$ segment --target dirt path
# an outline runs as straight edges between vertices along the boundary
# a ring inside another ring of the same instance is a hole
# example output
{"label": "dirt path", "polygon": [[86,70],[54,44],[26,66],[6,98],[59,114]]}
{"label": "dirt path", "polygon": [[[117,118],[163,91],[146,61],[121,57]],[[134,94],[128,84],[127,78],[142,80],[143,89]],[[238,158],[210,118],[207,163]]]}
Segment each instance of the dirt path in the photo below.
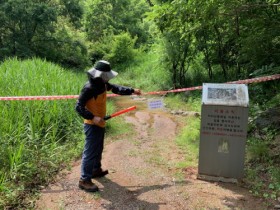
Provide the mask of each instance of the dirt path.
{"label": "dirt path", "polygon": [[[103,157],[103,168],[109,169],[110,174],[103,178],[93,180],[100,188],[100,193],[88,193],[81,190],[77,187],[80,174],[80,162],[74,163],[72,170],[55,183],[43,190],[40,198],[37,203],[37,209],[50,210],[62,209],[73,210],[95,209],[116,210],[170,210],[219,209],[232,209],[261,210],[268,209],[262,201],[251,196],[247,189],[235,185],[237,184],[208,182],[196,179],[197,168],[189,168],[183,171],[175,168],[176,163],[184,159],[183,153],[178,148],[174,141],[176,134],[180,128],[179,124],[173,116],[164,110],[158,111],[152,111],[145,109],[146,101],[128,99],[124,100],[118,100],[119,107],[127,107],[136,104],[139,108],[130,115],[126,114],[123,118],[129,123],[133,123],[136,133],[133,137],[124,137],[106,145]],[[178,177],[178,173],[182,175]]]}

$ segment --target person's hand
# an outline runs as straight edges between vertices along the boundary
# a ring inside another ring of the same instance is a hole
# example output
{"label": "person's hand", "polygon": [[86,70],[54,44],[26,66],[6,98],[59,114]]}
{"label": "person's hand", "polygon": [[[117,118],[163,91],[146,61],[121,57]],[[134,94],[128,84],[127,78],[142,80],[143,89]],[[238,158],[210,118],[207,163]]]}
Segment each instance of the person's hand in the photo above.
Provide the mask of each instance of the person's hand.
{"label": "person's hand", "polygon": [[96,116],[94,116],[93,120],[94,124],[98,124],[104,122],[104,119],[100,117]]}
{"label": "person's hand", "polygon": [[139,95],[141,95],[141,90],[139,89],[134,89],[134,94]]}

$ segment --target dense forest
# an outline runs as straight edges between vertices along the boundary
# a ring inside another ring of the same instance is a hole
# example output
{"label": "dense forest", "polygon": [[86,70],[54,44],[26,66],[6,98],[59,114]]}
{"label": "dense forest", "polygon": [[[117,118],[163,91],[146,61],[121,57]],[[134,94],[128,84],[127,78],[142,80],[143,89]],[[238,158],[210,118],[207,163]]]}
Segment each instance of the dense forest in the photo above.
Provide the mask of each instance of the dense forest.
{"label": "dense forest", "polygon": [[[145,91],[165,90],[200,85],[205,82],[219,83],[276,74],[280,74],[280,4],[278,0],[185,0],[47,0],[0,0],[0,96],[78,94],[85,78],[83,73],[100,59],[108,60],[123,76],[122,84],[129,85],[135,84]],[[28,106],[24,108],[17,102],[0,102],[3,120],[0,126],[0,141],[2,145],[0,151],[0,207],[9,204],[11,208],[24,204],[18,204],[32,188],[50,180],[49,175],[58,171],[58,165],[69,159],[81,149],[81,145],[73,150],[69,149],[79,141],[81,134],[71,133],[79,124],[73,111],[67,108],[73,106],[69,101],[62,106],[55,102],[27,102]],[[248,141],[252,146],[254,160],[248,162],[252,192],[259,196],[275,200],[280,194],[280,158],[277,144],[271,141],[280,133],[280,124],[256,127],[255,122],[266,112],[271,114],[270,107],[279,111],[279,80],[250,86],[250,120],[249,131],[250,137]],[[261,180],[254,177],[260,172],[266,174],[266,182],[261,185],[254,185]],[[56,155],[67,150],[59,159]],[[30,179],[37,176],[38,181]],[[71,84],[79,84],[75,88]],[[19,129],[15,131],[12,125]],[[69,125],[65,131],[65,124]],[[49,174],[44,175],[48,169]]]}
{"label": "dense forest", "polygon": [[275,0],[258,1],[216,0],[203,2],[192,0],[187,1],[171,0],[138,1],[134,0],[85,0],[81,1],[75,0],[53,0],[47,1],[16,0],[12,1],[1,1],[0,10],[1,15],[0,38],[0,60],[15,56],[21,59],[33,57],[39,57],[72,68],[82,69],[93,64],[97,60],[103,58],[109,60],[112,64],[117,65],[132,62],[137,56],[137,52],[150,51],[154,45],[162,46],[162,60],[172,75],[172,82],[175,87],[190,85],[204,81],[218,80],[223,81],[240,79],[260,74],[279,72],[280,30],[279,2]]}

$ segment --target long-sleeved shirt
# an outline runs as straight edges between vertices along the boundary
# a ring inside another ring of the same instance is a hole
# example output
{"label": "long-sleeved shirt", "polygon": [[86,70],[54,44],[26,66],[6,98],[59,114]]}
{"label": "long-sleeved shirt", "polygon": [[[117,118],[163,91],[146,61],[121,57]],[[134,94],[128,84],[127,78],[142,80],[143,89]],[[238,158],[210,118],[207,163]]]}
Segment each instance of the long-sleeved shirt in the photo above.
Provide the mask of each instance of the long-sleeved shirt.
{"label": "long-sleeved shirt", "polygon": [[[86,83],[82,89],[77,102],[75,108],[78,114],[84,118],[84,123],[89,124],[94,124],[93,120],[94,116],[98,116],[99,117],[104,118],[106,114],[106,100],[107,96],[106,92],[111,91],[116,94],[123,95],[130,95],[134,93],[134,89],[129,87],[122,86],[108,83],[104,83],[101,78],[97,78],[93,80],[90,80],[92,81]],[[96,124],[101,127],[105,127],[105,122],[103,122],[103,123]]]}

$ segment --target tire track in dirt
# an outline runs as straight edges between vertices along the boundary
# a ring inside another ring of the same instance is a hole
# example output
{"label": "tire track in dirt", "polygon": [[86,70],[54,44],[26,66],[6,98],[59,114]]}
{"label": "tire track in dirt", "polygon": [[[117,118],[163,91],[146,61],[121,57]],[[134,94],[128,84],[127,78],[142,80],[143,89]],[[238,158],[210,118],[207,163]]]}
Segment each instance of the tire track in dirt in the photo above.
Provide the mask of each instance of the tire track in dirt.
{"label": "tire track in dirt", "polygon": [[[177,147],[174,140],[177,132],[180,128],[174,117],[164,110],[153,111],[145,109],[145,101],[132,100],[128,98],[115,101],[121,107],[126,107],[137,104],[140,110],[123,117],[125,121],[132,124],[135,130],[135,135],[132,137],[126,137],[110,143],[106,145],[103,157],[103,168],[109,169],[109,174],[104,178],[93,180],[100,188],[100,193],[88,193],[78,189],[77,185],[80,174],[80,163],[79,161],[74,164],[72,170],[55,183],[50,185],[42,191],[42,195],[37,203],[37,209],[49,209],[53,210],[58,209],[77,210],[81,209],[130,210],[142,209],[153,210],[224,209],[235,209],[258,210],[268,209],[261,201],[251,196],[247,190],[235,184],[225,183],[218,183],[208,182],[196,179],[197,170],[194,168],[183,170],[175,168],[176,163],[184,160],[184,152]],[[184,178],[178,178],[178,173],[183,175]]]}

